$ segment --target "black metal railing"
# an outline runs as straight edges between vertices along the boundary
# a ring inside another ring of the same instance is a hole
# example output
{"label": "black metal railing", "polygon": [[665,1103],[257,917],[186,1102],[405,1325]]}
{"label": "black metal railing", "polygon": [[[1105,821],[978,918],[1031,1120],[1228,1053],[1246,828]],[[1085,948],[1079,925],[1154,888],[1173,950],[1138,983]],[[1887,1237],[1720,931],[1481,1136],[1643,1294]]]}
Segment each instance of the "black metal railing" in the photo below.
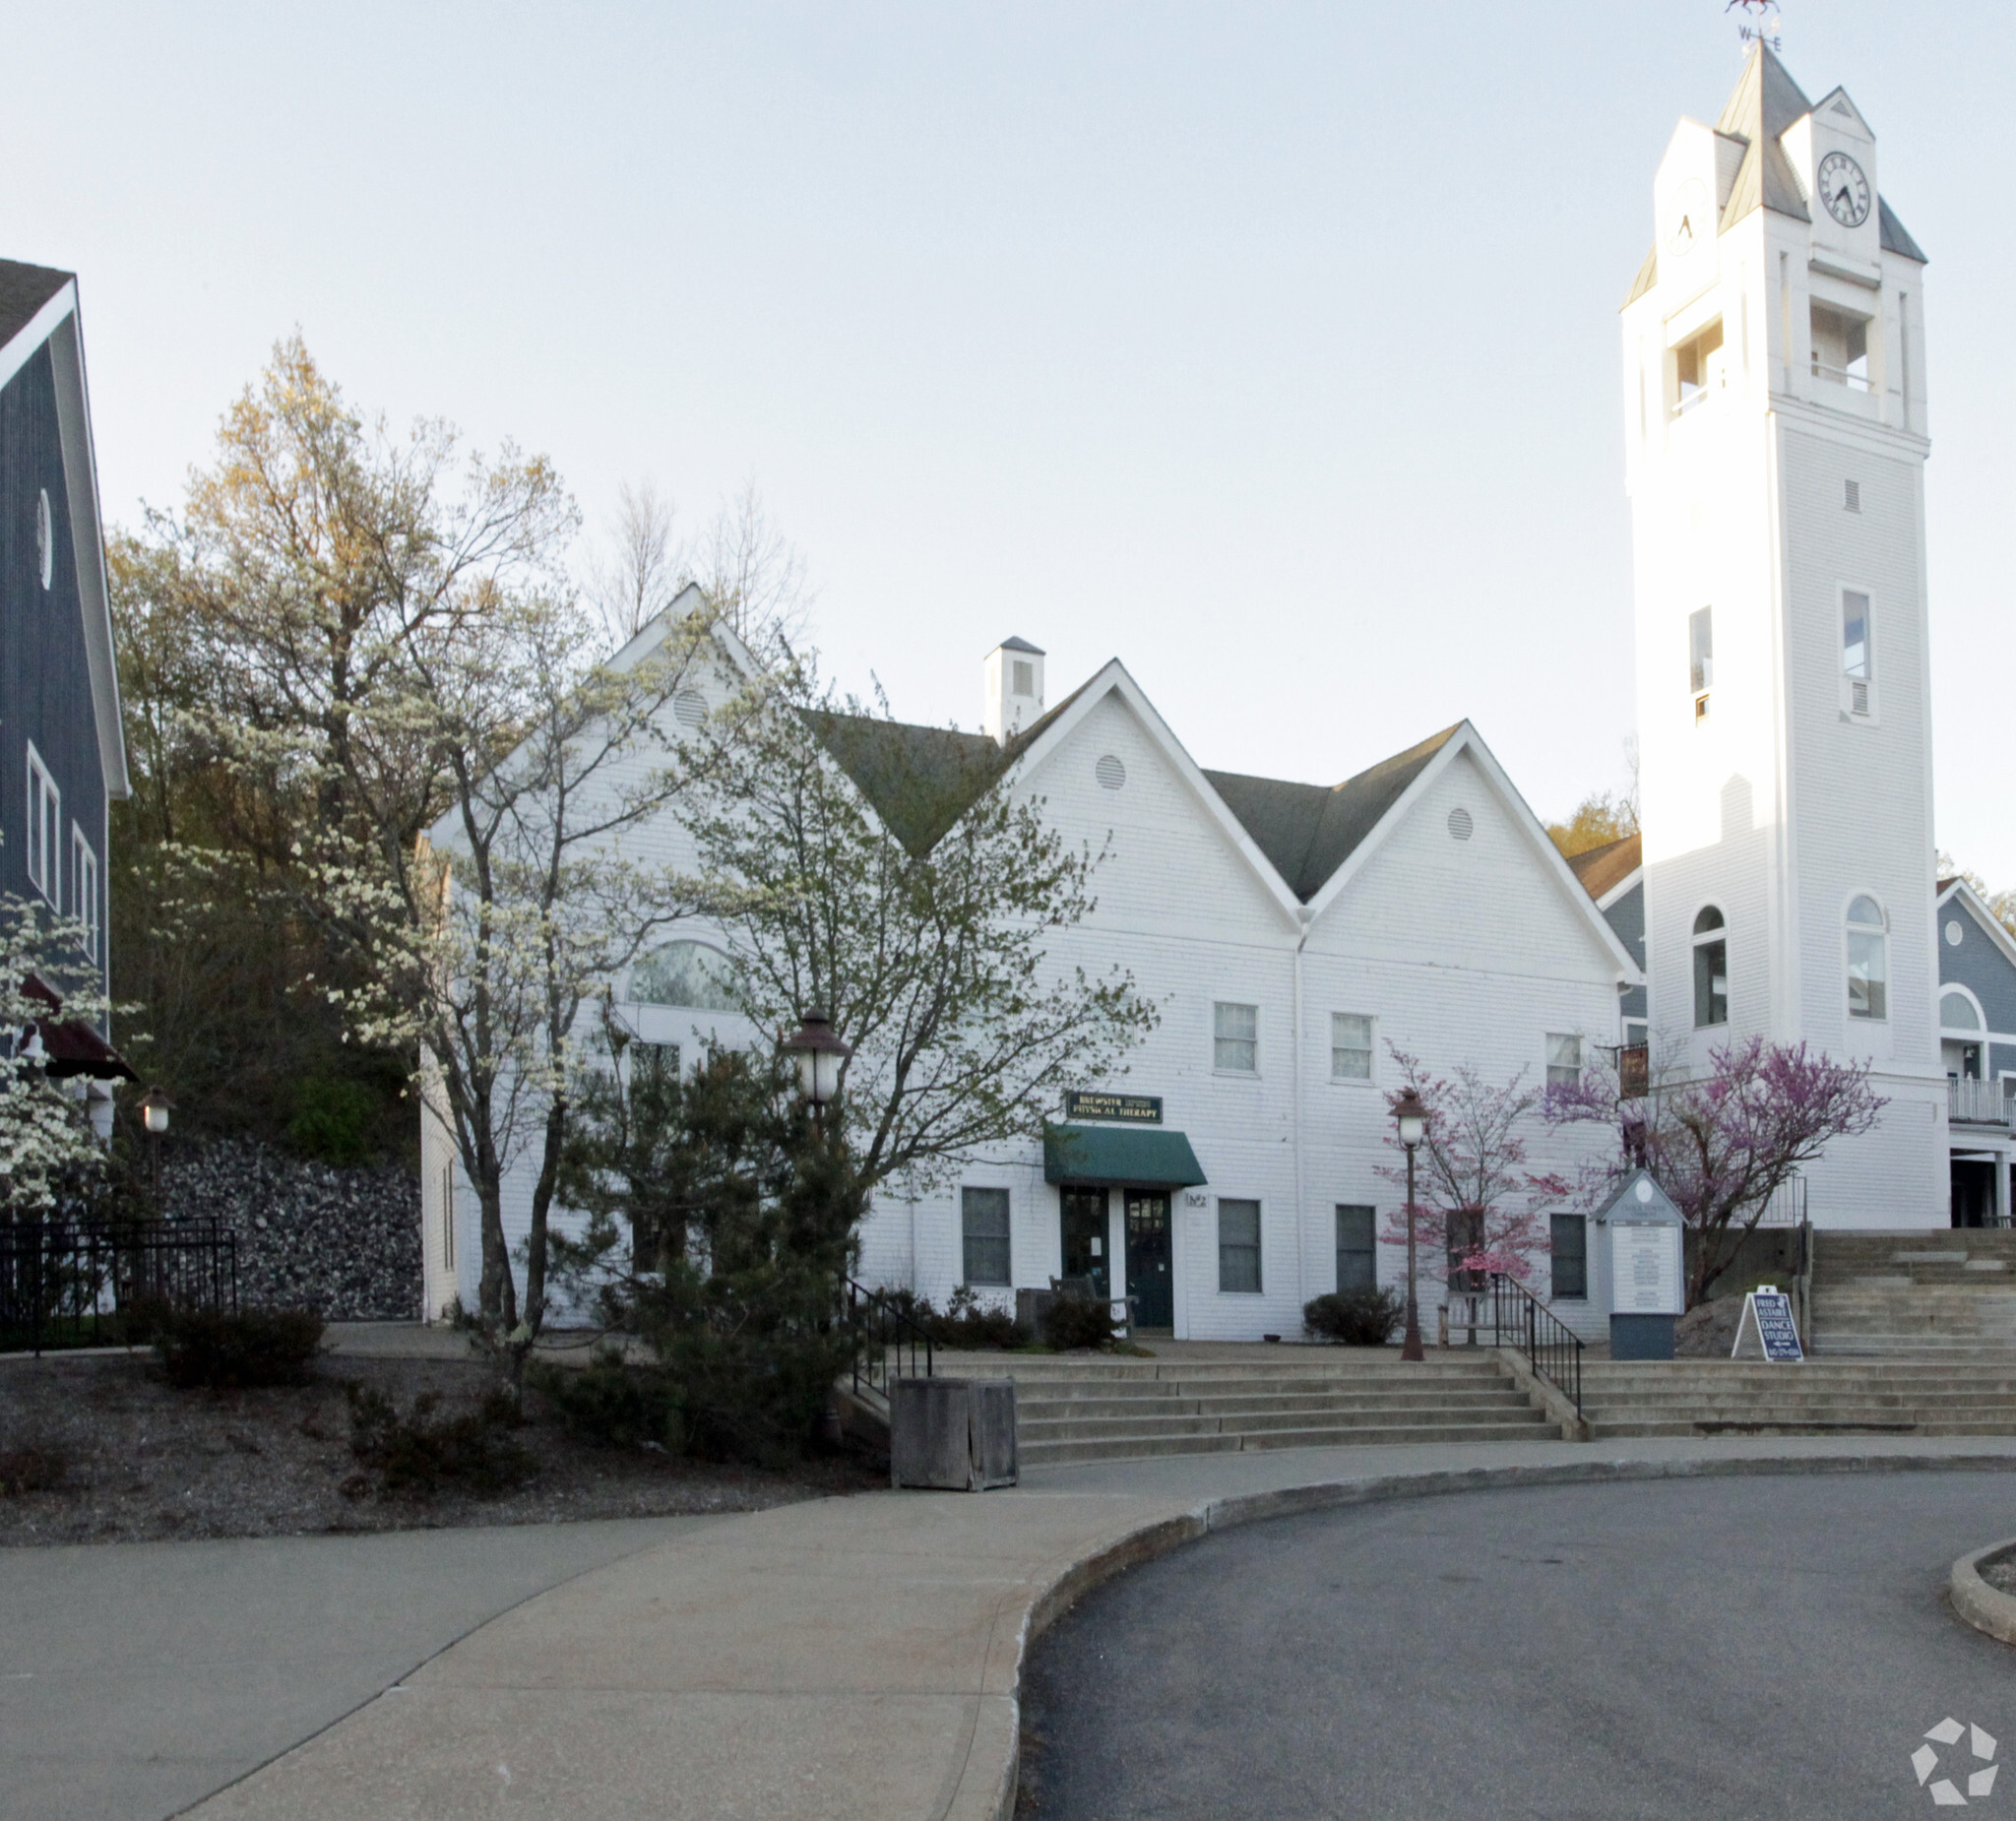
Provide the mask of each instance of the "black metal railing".
{"label": "black metal railing", "polygon": [[169,1223],[158,1222],[79,1223],[39,1218],[0,1221],[0,1350],[43,1350],[47,1348],[130,1344],[148,1312],[161,1308],[236,1310],[238,1303],[236,1237],[216,1222]]}
{"label": "black metal railing", "polygon": [[1585,1343],[1516,1278],[1494,1272],[1490,1278],[1494,1346],[1516,1348],[1525,1354],[1535,1374],[1546,1378],[1571,1400],[1579,1418],[1582,1412],[1582,1360]]}
{"label": "black metal railing", "polygon": [[846,1282],[847,1317],[854,1338],[853,1391],[871,1390],[886,1399],[892,1378],[933,1376],[933,1343],[927,1330],[887,1296],[849,1278]]}

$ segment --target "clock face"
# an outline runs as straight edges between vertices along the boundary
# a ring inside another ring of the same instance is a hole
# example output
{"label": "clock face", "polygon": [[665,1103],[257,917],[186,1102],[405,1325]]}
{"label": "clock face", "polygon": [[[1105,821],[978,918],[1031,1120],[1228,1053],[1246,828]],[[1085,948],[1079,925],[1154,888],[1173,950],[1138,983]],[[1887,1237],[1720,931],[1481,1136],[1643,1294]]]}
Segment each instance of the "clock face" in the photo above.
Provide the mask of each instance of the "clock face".
{"label": "clock face", "polygon": [[1869,185],[1860,167],[1846,153],[1832,152],[1821,160],[1817,175],[1819,193],[1830,214],[1844,226],[1858,227],[1868,217],[1871,200]]}

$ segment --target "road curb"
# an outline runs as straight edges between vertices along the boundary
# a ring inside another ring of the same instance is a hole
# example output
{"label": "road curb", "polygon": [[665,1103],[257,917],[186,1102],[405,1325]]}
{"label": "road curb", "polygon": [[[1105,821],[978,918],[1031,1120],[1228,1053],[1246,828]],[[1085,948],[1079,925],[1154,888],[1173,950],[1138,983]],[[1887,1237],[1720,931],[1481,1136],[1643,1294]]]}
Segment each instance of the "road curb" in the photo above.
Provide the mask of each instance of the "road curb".
{"label": "road curb", "polygon": [[[1021,1733],[1021,1687],[1031,1648],[1078,1600],[1118,1574],[1201,1539],[1213,1532],[1307,1512],[1484,1490],[1681,1478],[1902,1472],[2016,1472],[2016,1457],[2002,1455],[1841,1455],[1826,1456],[1611,1460],[1404,1473],[1222,1497],[1142,1526],[1071,1564],[1038,1591],[1021,1617],[1009,1699],[1007,1760],[992,1778],[975,1779],[988,1790],[980,1805],[971,1808],[955,1796],[946,1821],[969,1813],[992,1821],[1013,1821],[1018,1798]],[[1964,1618],[2005,1642],[2016,1644],[2016,1599],[1988,1587],[1976,1570],[1981,1561],[2016,1547],[2014,1538],[1962,1558],[1952,1569],[1953,1603]],[[1979,1606],[1963,1605],[1963,1569],[1970,1584]],[[1994,1615],[1995,1624],[1974,1614]]]}
{"label": "road curb", "polygon": [[1989,1585],[1980,1571],[1985,1565],[2016,1550],[2016,1538],[2008,1538],[1960,1557],[1953,1565],[1948,1578],[1953,1610],[1971,1626],[2006,1644],[2016,1644],[2016,1598]]}

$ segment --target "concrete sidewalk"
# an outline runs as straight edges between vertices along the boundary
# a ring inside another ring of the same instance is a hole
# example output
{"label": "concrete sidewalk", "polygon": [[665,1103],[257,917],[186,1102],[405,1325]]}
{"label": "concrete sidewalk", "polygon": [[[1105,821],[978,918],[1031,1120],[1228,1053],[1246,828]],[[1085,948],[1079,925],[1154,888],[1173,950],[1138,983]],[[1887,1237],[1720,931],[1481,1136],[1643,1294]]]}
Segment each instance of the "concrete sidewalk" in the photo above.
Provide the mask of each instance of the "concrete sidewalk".
{"label": "concrete sidewalk", "polygon": [[1422,1446],[1177,1457],[1040,1471],[1016,1490],[986,1494],[875,1494],[751,1513],[612,1563],[531,1600],[448,1650],[354,1715],[192,1811],[204,1821],[428,1821],[563,1814],[587,1821],[892,1817],[997,1821],[1013,1809],[1020,1667],[1027,1642],[1080,1591],[1118,1567],[1227,1525],[1316,1505],[1527,1482],[1767,1471],[1875,1471],[1959,1466],[2016,1469],[2016,1438],[1931,1440],[1881,1437]]}
{"label": "concrete sidewalk", "polygon": [[633,1551],[726,1521],[700,1517],[337,1536],[27,1547],[0,1550],[0,1821],[158,1821],[226,1785],[377,1696],[402,1675],[527,1597]]}

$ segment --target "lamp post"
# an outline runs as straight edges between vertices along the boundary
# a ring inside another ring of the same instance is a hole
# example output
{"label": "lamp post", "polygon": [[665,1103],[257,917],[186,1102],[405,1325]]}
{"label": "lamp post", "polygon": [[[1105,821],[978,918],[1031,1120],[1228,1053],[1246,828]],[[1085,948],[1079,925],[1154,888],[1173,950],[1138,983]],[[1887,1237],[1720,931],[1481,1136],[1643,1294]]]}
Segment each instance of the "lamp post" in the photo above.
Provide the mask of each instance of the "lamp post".
{"label": "lamp post", "polygon": [[169,1125],[171,1101],[157,1085],[144,1092],[138,1103],[150,1141],[152,1163],[153,1196],[157,1217],[161,1213],[160,1184],[160,1142]]}
{"label": "lamp post", "polygon": [[1430,1113],[1417,1092],[1411,1085],[1393,1104],[1399,1141],[1407,1153],[1407,1294],[1406,1325],[1402,1356],[1404,1361],[1424,1361],[1424,1353],[1419,1327],[1418,1299],[1416,1211],[1416,1154],[1425,1135]]}
{"label": "lamp post", "polygon": [[815,1125],[823,1132],[823,1110],[837,1097],[842,1067],[853,1052],[851,1047],[833,1031],[825,1012],[815,1009],[806,1011],[796,1034],[785,1040],[782,1046],[795,1057],[800,1098],[811,1110]]}

